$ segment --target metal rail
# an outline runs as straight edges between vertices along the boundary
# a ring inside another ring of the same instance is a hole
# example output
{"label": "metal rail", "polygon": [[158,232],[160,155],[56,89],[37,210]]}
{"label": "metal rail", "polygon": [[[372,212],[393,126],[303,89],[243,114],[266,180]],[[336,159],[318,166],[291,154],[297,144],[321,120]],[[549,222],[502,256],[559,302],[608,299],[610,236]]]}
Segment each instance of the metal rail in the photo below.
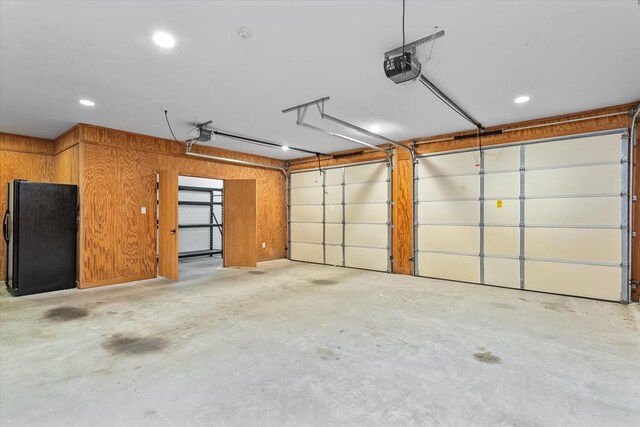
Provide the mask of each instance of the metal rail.
{"label": "metal rail", "polygon": [[420,82],[426,87],[442,101],[448,106],[461,116],[478,128],[479,130],[484,131],[485,129],[480,122],[476,120],[454,102],[436,86],[422,74],[421,74],[419,78]]}
{"label": "metal rail", "polygon": [[241,164],[241,165],[257,167],[281,171],[287,177],[287,171],[285,168],[277,166],[247,161],[243,160],[226,158],[222,157],[214,156],[192,152],[187,150],[184,154],[188,156],[203,158],[222,162],[236,164]]}

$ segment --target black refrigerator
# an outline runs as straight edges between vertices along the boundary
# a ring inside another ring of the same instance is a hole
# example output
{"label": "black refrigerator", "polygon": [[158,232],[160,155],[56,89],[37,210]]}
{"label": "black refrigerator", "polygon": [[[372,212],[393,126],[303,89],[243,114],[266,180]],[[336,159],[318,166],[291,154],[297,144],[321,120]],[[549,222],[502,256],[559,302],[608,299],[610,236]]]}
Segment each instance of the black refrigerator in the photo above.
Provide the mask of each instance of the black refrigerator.
{"label": "black refrigerator", "polygon": [[71,288],[76,287],[76,247],[78,206],[76,185],[68,185],[30,182],[23,180],[15,180],[7,184],[7,208],[3,221],[3,234],[6,245],[5,260],[5,283],[8,290],[13,296],[18,296]]}

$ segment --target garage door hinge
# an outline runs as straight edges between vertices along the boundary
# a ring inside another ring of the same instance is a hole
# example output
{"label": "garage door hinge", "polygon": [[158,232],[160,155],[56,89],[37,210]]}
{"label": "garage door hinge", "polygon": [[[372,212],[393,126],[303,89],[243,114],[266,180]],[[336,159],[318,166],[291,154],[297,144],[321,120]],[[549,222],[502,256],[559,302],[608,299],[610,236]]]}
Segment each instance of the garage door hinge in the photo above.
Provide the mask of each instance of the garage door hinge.
{"label": "garage door hinge", "polygon": [[634,231],[632,233],[632,238],[635,238],[637,233]]}

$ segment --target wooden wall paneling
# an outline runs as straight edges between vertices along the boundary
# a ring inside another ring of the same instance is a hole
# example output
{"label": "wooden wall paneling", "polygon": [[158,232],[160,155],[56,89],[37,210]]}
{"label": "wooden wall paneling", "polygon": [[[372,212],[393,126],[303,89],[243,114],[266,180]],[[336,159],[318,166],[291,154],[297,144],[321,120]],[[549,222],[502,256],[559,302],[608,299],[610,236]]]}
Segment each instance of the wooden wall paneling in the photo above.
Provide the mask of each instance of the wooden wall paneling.
{"label": "wooden wall paneling", "polygon": [[393,185],[393,222],[394,226],[392,234],[394,264],[393,269],[394,273],[411,275],[413,271],[413,263],[409,260],[413,257],[412,224],[413,220],[412,179],[412,170],[413,166],[410,158],[406,150],[396,150],[396,163],[393,173],[392,181]]}
{"label": "wooden wall paneling", "polygon": [[0,133],[0,151],[14,151],[28,153],[50,155],[54,155],[54,141],[46,139],[4,133]]}
{"label": "wooden wall paneling", "polygon": [[64,184],[72,184],[79,185],[79,154],[80,152],[79,145],[74,145],[58,153],[54,157],[54,173],[53,182]]}
{"label": "wooden wall paneling", "polygon": [[[96,144],[112,146],[140,151],[146,151],[155,153],[170,154],[178,156],[182,156],[185,151],[185,147],[175,141],[113,129],[105,128],[97,126],[84,124],[79,124],[80,132],[80,140]],[[192,150],[198,153],[234,159],[244,160],[283,167],[284,161],[262,156],[260,156],[208,146],[200,145],[196,145]]]}
{"label": "wooden wall paneling", "polygon": [[[81,150],[81,226],[81,262],[80,287],[90,287],[150,278],[156,276],[155,199],[155,172],[157,168],[157,155],[149,152],[142,152],[86,143],[81,143]],[[141,213],[141,207],[146,207],[146,214]]]}
{"label": "wooden wall paneling", "polygon": [[54,154],[58,154],[79,143],[80,139],[80,125],[75,125],[67,131],[56,138],[54,142]]}
{"label": "wooden wall paneling", "polygon": [[118,173],[116,161],[117,157],[117,148],[87,144],[82,144],[82,178],[80,192],[81,210],[80,226],[82,230],[81,237],[80,283],[81,288],[90,287],[105,283],[116,278],[116,260],[115,251],[117,247],[116,235],[118,218],[112,210],[119,203],[117,191]]}
{"label": "wooden wall paneling", "polygon": [[[6,195],[7,197],[7,183],[15,179],[26,179],[30,181],[41,182],[52,182],[54,166],[52,155],[35,154],[24,151],[10,151],[0,150],[0,212],[4,215],[7,204]],[[5,263],[5,247],[4,243],[0,245],[0,280],[4,281]]]}
{"label": "wooden wall paneling", "polygon": [[257,224],[256,219],[257,189],[255,180],[224,180],[223,212],[224,222],[224,241],[223,258],[224,266],[255,267],[257,261],[256,248],[257,238],[256,228]]}
{"label": "wooden wall paneling", "polygon": [[[157,155],[152,153],[132,150],[118,149],[117,154],[118,173],[117,190],[119,195],[117,209],[117,237],[118,249],[116,253],[116,271],[117,277],[133,278],[152,278],[156,276],[156,226],[155,222],[156,202],[156,179]],[[143,207],[147,213],[142,213]]]}

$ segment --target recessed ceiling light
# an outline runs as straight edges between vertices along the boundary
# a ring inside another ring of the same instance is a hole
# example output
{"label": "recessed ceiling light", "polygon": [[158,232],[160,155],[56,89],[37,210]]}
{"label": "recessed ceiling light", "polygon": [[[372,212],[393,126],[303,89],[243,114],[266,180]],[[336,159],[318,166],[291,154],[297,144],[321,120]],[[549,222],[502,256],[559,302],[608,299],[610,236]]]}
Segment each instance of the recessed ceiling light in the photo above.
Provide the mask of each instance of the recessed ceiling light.
{"label": "recessed ceiling light", "polygon": [[530,99],[530,97],[525,95],[521,96],[520,96],[516,98],[515,98],[514,102],[518,104],[520,104],[528,102]]}
{"label": "recessed ceiling light", "polygon": [[243,39],[247,39],[251,37],[252,35],[252,31],[250,28],[246,27],[239,27],[237,31],[238,36],[242,38]]}
{"label": "recessed ceiling light", "polygon": [[169,34],[165,32],[160,32],[153,33],[152,39],[155,44],[163,48],[171,48],[175,46],[175,38]]}
{"label": "recessed ceiling light", "polygon": [[95,102],[92,101],[87,99],[82,99],[78,101],[81,105],[92,107],[95,106]]}
{"label": "recessed ceiling light", "polygon": [[382,129],[380,125],[373,125],[368,129],[373,133],[377,133],[381,131]]}
{"label": "recessed ceiling light", "polygon": [[281,146],[281,149],[284,151],[288,151],[289,149],[289,147],[285,145],[286,146]]}

